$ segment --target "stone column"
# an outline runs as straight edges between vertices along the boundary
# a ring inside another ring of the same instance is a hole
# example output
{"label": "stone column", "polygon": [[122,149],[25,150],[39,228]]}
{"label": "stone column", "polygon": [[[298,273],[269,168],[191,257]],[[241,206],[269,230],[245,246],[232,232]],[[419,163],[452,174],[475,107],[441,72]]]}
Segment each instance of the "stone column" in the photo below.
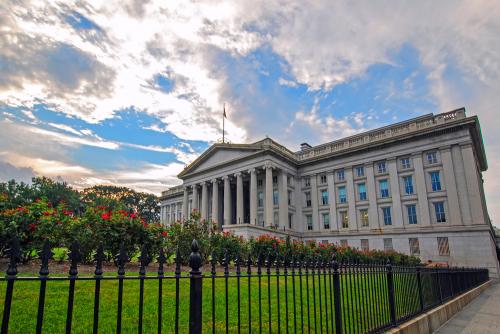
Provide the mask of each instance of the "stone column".
{"label": "stone column", "polygon": [[404,228],[402,212],[401,199],[398,174],[397,167],[397,162],[395,158],[387,160],[390,179],[391,194],[392,202],[392,223],[394,227]]}
{"label": "stone column", "polygon": [[358,230],[357,223],[356,207],[355,204],[356,198],[354,188],[353,171],[352,167],[350,167],[345,169],[346,189],[347,193],[348,211],[349,226],[349,230]]}
{"label": "stone column", "polygon": [[183,199],[182,208],[182,213],[183,217],[182,218],[183,220],[187,220],[189,218],[188,205],[188,191],[187,187],[184,187]]}
{"label": "stone column", "polygon": [[462,146],[462,153],[465,170],[466,180],[469,198],[472,220],[472,224],[484,224],[485,222],[483,212],[483,208],[481,196],[481,191],[479,182],[482,182],[478,174],[478,169],[476,163],[476,159],[474,155],[472,144],[471,143]]}
{"label": "stone column", "polygon": [[265,168],[266,175],[265,186],[265,226],[272,226],[273,224],[274,215],[273,194],[273,186],[272,182],[273,174],[273,170],[272,172],[273,167],[270,163],[266,163]]}
{"label": "stone column", "polygon": [[225,176],[223,177],[224,183],[224,209],[223,218],[224,220],[223,225],[227,225],[231,224],[231,196],[230,181],[229,176]]}
{"label": "stone column", "polygon": [[310,176],[311,195],[312,213],[313,231],[319,231],[320,229],[319,208],[318,196],[317,181],[317,176],[318,175],[314,174]]}
{"label": "stone column", "polygon": [[456,224],[463,225],[461,214],[458,195],[457,186],[455,176],[455,172],[452,158],[451,147],[447,147],[440,150],[443,167],[443,173],[444,179],[440,181],[444,184],[446,191],[448,199],[448,204],[450,220],[450,224]]}
{"label": "stone column", "polygon": [[419,211],[420,216],[417,218],[419,223],[423,226],[426,226],[430,225],[430,216],[428,198],[427,194],[427,190],[422,158],[422,153],[418,153],[413,155],[413,162],[415,174],[415,184],[417,192]]}
{"label": "stone column", "polygon": [[219,180],[216,179],[212,180],[212,224],[219,224],[219,194],[218,181]]}
{"label": "stone column", "polygon": [[365,169],[367,178],[366,180],[367,186],[367,194],[369,203],[368,212],[368,217],[370,229],[379,229],[380,227],[379,222],[377,200],[377,195],[375,179],[374,172],[373,164],[371,163],[365,165]]}
{"label": "stone column", "polygon": [[243,189],[243,185],[242,174],[243,173],[239,172],[234,174],[236,178],[236,223],[239,224],[243,224],[244,220],[244,210]]}
{"label": "stone column", "polygon": [[468,196],[467,184],[464,164],[462,156],[462,150],[459,145],[455,145],[451,148],[454,167],[456,178],[457,190],[460,203],[461,214],[461,218],[464,225],[472,225],[472,220]]}
{"label": "stone column", "polygon": [[193,187],[192,198],[192,211],[197,210],[199,210],[199,200],[198,187],[196,184],[191,187]]}
{"label": "stone column", "polygon": [[339,225],[336,212],[337,212],[336,207],[336,199],[335,186],[334,173],[332,172],[328,172],[327,176],[328,192],[329,208],[330,222],[330,226],[332,230],[339,230]]}
{"label": "stone column", "polygon": [[253,168],[249,170],[250,176],[250,224],[258,225],[257,218],[257,179],[256,172],[255,168]]}
{"label": "stone column", "polygon": [[206,220],[208,217],[208,193],[207,182],[203,182],[202,185],[201,207],[201,220]]}
{"label": "stone column", "polygon": [[279,205],[279,225],[282,229],[283,227],[288,228],[288,223],[287,225],[288,217],[288,192],[287,173],[281,169],[280,175],[278,179],[278,189],[279,195],[278,193]]}
{"label": "stone column", "polygon": [[306,229],[303,215],[302,210],[304,201],[303,197],[303,193],[301,190],[301,186],[302,178],[297,175],[294,178],[294,190],[293,195],[294,193],[293,203],[295,207],[294,223],[293,228],[295,231],[304,232]]}

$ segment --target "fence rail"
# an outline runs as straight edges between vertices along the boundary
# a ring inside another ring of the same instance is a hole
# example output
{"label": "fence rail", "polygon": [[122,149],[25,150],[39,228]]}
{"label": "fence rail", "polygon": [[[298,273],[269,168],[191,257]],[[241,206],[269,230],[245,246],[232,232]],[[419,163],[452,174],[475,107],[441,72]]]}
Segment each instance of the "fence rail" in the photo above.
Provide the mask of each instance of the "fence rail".
{"label": "fence rail", "polygon": [[[102,285],[108,282],[117,283],[116,306],[116,322],[112,330],[120,334],[123,330],[124,296],[128,294],[123,282],[137,282],[139,291],[136,310],[137,332],[142,333],[145,329],[158,332],[221,333],[379,333],[388,329],[475,287],[488,280],[488,270],[471,268],[430,268],[403,266],[393,266],[389,263],[337,263],[334,253],[329,261],[314,257],[305,259],[268,253],[246,258],[229,258],[227,254],[221,260],[212,255],[209,271],[201,272],[202,261],[197,241],[193,240],[189,261],[190,273],[183,272],[177,253],[174,273],[166,273],[164,266],[167,260],[162,250],[157,258],[157,270],[155,274],[147,273],[146,269],[152,260],[145,247],[140,251],[138,276],[125,273],[125,265],[129,260],[122,245],[116,258],[117,274],[110,276],[103,273],[104,252],[101,246],[96,251],[94,276],[78,276],[78,264],[81,260],[78,243],[71,246],[69,257],[69,271],[67,276],[49,276],[49,261],[53,254],[47,241],[40,253],[40,269],[38,277],[18,276],[17,265],[21,259],[19,242],[13,238],[9,252],[9,264],[6,273],[0,280],[6,287],[1,332],[7,334],[10,328],[18,333],[19,322],[11,323],[11,313],[16,301],[14,287],[29,282],[39,282],[35,332],[42,333],[46,309],[47,283],[68,282],[65,321],[65,333],[71,333],[75,328],[73,321],[75,309],[84,305],[75,304],[75,287],[86,284],[87,290],[93,290],[93,298],[91,326],[93,333],[102,332],[101,311],[109,296],[103,296]],[[144,324],[145,315],[150,317],[153,309],[155,321]]]}

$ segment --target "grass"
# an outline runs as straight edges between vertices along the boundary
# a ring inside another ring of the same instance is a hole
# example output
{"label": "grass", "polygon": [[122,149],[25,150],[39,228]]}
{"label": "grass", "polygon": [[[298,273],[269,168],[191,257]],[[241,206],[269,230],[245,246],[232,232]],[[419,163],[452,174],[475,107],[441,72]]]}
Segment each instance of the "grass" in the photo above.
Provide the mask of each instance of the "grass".
{"label": "grass", "polygon": [[[269,319],[272,333],[278,332],[278,327],[284,334],[287,325],[291,333],[297,326],[297,332],[325,332],[332,333],[332,300],[333,293],[329,276],[316,276],[302,277],[302,289],[300,289],[300,277],[295,277],[295,300],[293,292],[293,282],[291,276],[287,278],[271,276],[269,281],[264,274],[261,281],[261,308],[263,332],[268,333]],[[371,274],[369,275],[342,275],[341,284],[343,323],[346,332],[365,332],[389,322],[388,295],[385,274]],[[40,281],[15,281],[9,329],[11,333],[31,333],[35,332]],[[69,283],[65,281],[48,281],[43,327],[43,333],[61,333],[65,331],[65,326]],[[229,333],[237,333],[238,321],[238,286],[236,277],[230,277],[228,281],[228,321],[226,321],[225,278],[217,278],[215,284],[215,324],[216,332],[225,332],[227,326]],[[92,333],[95,281],[76,281],[72,333]],[[240,278],[240,310],[241,332],[245,333],[249,332],[249,311],[251,312],[250,323],[253,332],[258,332],[259,324],[259,284],[257,276],[250,278],[250,308],[249,304],[249,282],[247,277]],[[101,284],[101,292],[99,322],[99,333],[114,333],[116,329],[118,286],[117,280],[103,280]],[[139,280],[124,280],[122,328],[124,333],[138,332]],[[418,308],[418,300],[416,296],[414,276],[395,276],[395,296],[398,316],[402,316],[410,313]],[[158,281],[154,279],[145,280],[144,301],[144,318],[143,323],[144,333],[157,333],[158,297]],[[163,280],[163,318],[162,325],[164,333],[174,333],[175,323],[175,280]],[[179,333],[187,333],[189,320],[189,279],[182,278],[179,283]],[[203,332],[207,333],[212,331],[212,279],[203,279]],[[3,312],[6,281],[0,281],[0,312]],[[267,300],[271,300],[270,308]]]}

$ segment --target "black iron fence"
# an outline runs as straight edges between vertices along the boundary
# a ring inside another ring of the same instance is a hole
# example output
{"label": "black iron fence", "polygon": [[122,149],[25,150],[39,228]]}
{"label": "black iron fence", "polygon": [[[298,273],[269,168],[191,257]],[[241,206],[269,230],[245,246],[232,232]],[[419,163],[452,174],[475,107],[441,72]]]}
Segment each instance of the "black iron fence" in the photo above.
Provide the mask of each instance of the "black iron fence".
{"label": "black iron fence", "polygon": [[[49,332],[44,325],[44,319],[50,310],[46,310],[47,283],[67,282],[67,291],[59,302],[64,304],[65,332],[131,332],[124,328],[124,299],[127,304],[127,322],[134,322],[134,332],[185,333],[376,333],[384,331],[479,285],[488,280],[488,269],[456,268],[428,268],[404,266],[393,266],[389,263],[337,263],[334,253],[329,261],[314,257],[306,259],[274,254],[251,254],[244,259],[239,257],[218,259],[213,256],[206,272],[201,272],[202,261],[197,242],[193,241],[189,261],[190,273],[183,272],[179,256],[175,257],[175,272],[165,272],[166,259],[162,250],[157,258],[157,272],[146,272],[151,260],[144,247],[140,255],[138,276],[125,272],[125,265],[129,260],[122,246],[116,258],[117,274],[110,276],[103,273],[104,252],[101,246],[95,254],[95,272],[93,276],[77,275],[80,256],[78,244],[72,245],[69,256],[69,273],[65,276],[49,275],[49,262],[52,252],[47,242],[40,254],[40,271],[37,277],[18,275],[17,265],[20,260],[19,241],[13,240],[9,252],[10,259],[6,276],[0,279],[5,288],[1,333],[20,332],[21,324],[17,321],[11,321],[11,314],[16,302],[16,291],[23,291],[23,283],[36,284],[36,319],[34,326],[36,333]],[[92,294],[89,316],[85,320],[89,330],[84,330],[86,324],[73,322],[74,312],[86,305],[75,303],[75,288],[84,284],[86,292]],[[101,312],[110,306],[109,297],[102,292],[102,285],[110,281],[117,290],[113,324],[103,324]],[[124,282],[137,282],[138,296],[133,302],[135,315],[130,320],[130,303]]]}

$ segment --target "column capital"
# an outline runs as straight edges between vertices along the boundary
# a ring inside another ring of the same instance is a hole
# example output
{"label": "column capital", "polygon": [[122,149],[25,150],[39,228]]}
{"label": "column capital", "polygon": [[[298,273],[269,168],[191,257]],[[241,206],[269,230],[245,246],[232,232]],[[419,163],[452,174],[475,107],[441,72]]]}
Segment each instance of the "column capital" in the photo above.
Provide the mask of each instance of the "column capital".
{"label": "column capital", "polygon": [[249,171],[246,172],[251,173],[255,173],[256,172],[256,168],[254,167],[251,168],[247,170]]}
{"label": "column capital", "polygon": [[212,184],[217,184],[219,180],[217,179],[219,178],[215,178],[211,180]]}
{"label": "column capital", "polygon": [[264,164],[264,169],[272,169],[276,168],[272,162],[270,161],[266,161]]}
{"label": "column capital", "polygon": [[229,180],[230,176],[229,178],[229,175],[226,175],[222,176],[222,178],[224,181]]}
{"label": "column capital", "polygon": [[242,173],[241,172],[238,172],[234,173],[234,176],[237,177],[241,177],[242,175]]}

